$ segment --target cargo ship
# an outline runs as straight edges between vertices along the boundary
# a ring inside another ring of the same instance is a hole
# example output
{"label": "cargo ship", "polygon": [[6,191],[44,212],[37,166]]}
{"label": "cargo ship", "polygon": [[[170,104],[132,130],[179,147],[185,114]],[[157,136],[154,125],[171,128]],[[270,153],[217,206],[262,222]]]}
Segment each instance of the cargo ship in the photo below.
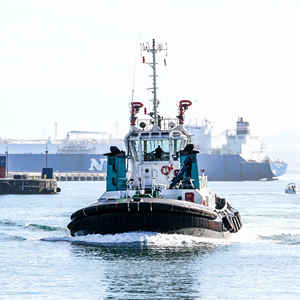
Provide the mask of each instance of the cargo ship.
{"label": "cargo ship", "polygon": [[55,173],[62,172],[62,173],[71,172],[94,172],[101,173],[106,172],[106,157],[102,154],[109,151],[109,144],[113,143],[123,149],[123,141],[120,139],[110,139],[108,134],[102,132],[86,131],[71,131],[67,133],[65,140],[50,140],[2,140],[0,143],[0,153],[7,155],[7,166],[8,172],[39,172],[44,167],[50,166]]}
{"label": "cargo ship", "polygon": [[235,130],[227,130],[223,136],[226,141],[217,147],[213,146],[214,138],[212,135],[212,126],[210,122],[206,120],[200,125],[185,126],[192,135],[192,141],[199,152],[197,157],[199,167],[204,170],[210,181],[230,181],[265,180],[276,180],[280,176],[285,175],[288,165],[284,161],[278,160],[273,160],[265,153],[262,141],[257,137],[250,135],[249,123],[241,117],[237,120]]}
{"label": "cargo ship", "polygon": [[[274,180],[286,173],[287,167],[285,162],[278,160],[273,160],[264,152],[262,144],[259,138],[250,135],[249,124],[243,118],[239,118],[234,131],[227,131],[224,135],[225,139],[225,143],[218,147],[213,146],[212,126],[210,122],[206,121],[199,125],[189,125],[185,126],[192,136],[192,142],[199,152],[198,156],[198,166],[205,171],[209,181],[233,181],[256,180]],[[106,158],[103,154],[109,152],[109,145],[113,144],[122,149],[126,148],[122,139],[111,139],[107,133],[90,131],[70,131],[64,140],[37,140],[33,141],[15,140],[4,140],[0,141],[0,153],[3,154],[7,153],[8,172],[39,172],[44,167],[50,166],[55,173],[80,172],[102,173],[106,172]]]}

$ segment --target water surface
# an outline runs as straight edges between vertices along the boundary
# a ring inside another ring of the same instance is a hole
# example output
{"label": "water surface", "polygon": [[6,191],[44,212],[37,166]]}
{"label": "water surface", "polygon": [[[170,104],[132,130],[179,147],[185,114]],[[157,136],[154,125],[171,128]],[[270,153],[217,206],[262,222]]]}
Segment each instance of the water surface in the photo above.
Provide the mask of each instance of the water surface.
{"label": "water surface", "polygon": [[282,180],[270,182],[209,182],[210,188],[228,199],[232,205],[240,211],[244,225],[240,232],[227,239],[216,239],[200,238],[175,234],[158,234],[149,232],[129,233],[113,235],[93,235],[82,237],[71,237],[66,227],[72,212],[95,201],[105,188],[105,182],[60,182],[62,193],[55,195],[0,195],[0,299],[255,299],[300,299],[300,195],[284,195],[284,187],[290,181],[295,181],[300,188],[300,182],[286,176]]}

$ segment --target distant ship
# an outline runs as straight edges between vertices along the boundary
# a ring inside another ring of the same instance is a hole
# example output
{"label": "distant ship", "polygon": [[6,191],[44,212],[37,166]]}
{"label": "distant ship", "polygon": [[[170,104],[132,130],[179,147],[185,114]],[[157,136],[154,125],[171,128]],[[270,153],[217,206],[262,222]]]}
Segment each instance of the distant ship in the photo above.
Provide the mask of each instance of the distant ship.
{"label": "distant ship", "polygon": [[54,172],[106,172],[106,159],[103,154],[109,151],[109,144],[113,143],[123,149],[123,140],[107,138],[108,134],[102,132],[86,131],[70,131],[64,140],[57,141],[45,140],[2,140],[0,143],[0,154],[7,153],[8,159],[8,172],[40,172],[43,167],[52,167]]}
{"label": "distant ship", "polygon": [[[232,181],[255,180],[273,180],[286,173],[287,165],[285,162],[277,160],[273,161],[264,153],[262,145],[258,138],[251,136],[249,130],[249,123],[240,118],[237,122],[235,132],[226,131],[225,138],[226,142],[220,147],[213,147],[212,127],[210,122],[206,121],[199,126],[185,126],[192,136],[192,142],[200,153],[198,155],[198,164],[200,169],[203,169],[209,181]],[[101,173],[106,172],[106,158],[103,154],[109,152],[109,145],[113,144],[124,150],[124,143],[122,139],[117,139],[107,138],[108,134],[102,132],[86,131],[70,131],[64,140],[57,141],[45,140],[26,141],[22,140],[4,140],[0,141],[0,154],[8,153],[8,172],[40,172],[43,167],[52,167],[54,172],[97,172]]]}
{"label": "distant ship", "polygon": [[279,160],[274,161],[264,152],[262,143],[259,138],[250,135],[249,124],[243,118],[239,118],[236,123],[236,127],[235,131],[231,131],[227,130],[225,134],[225,142],[219,147],[212,147],[213,139],[211,131],[212,127],[210,122],[206,121],[200,126],[185,126],[192,135],[192,141],[200,152],[198,155],[198,164],[200,168],[204,170],[210,181],[230,181],[263,180],[274,180],[286,173],[287,167],[287,163]]}

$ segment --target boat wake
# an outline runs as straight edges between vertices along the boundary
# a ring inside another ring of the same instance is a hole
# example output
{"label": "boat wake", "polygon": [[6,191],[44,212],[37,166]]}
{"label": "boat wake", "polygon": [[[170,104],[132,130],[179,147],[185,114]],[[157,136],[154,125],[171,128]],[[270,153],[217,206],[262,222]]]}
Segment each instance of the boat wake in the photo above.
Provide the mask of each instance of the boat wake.
{"label": "boat wake", "polygon": [[52,226],[39,224],[34,224],[28,223],[30,224],[25,224],[24,228],[25,227],[27,229],[35,230],[48,231],[66,231],[66,229],[61,227],[56,226]]}
{"label": "boat wake", "polygon": [[0,233],[0,242],[3,241],[23,241],[27,239],[21,236],[13,235],[12,235],[4,233]]}
{"label": "boat wake", "polygon": [[0,226],[9,227],[18,227],[23,226],[13,221],[7,219],[3,219],[1,220],[0,221]]}
{"label": "boat wake", "polygon": [[261,236],[261,239],[268,241],[272,241],[279,244],[294,245],[300,245],[300,233],[292,233],[294,234],[288,233],[282,233],[278,234],[274,234],[269,236]]}
{"label": "boat wake", "polygon": [[93,234],[82,236],[76,236],[46,237],[39,240],[50,242],[67,242],[73,244],[92,246],[118,246],[139,245],[147,247],[172,248],[180,248],[215,247],[236,244],[270,243],[270,242],[294,245],[300,244],[300,231],[296,230],[284,232],[280,229],[267,229],[263,230],[259,227],[250,227],[244,226],[238,233],[229,235],[225,238],[216,238],[200,237],[175,233],[171,234],[151,232],[132,232],[116,234],[107,234],[103,235],[99,234]]}
{"label": "boat wake", "polygon": [[148,247],[171,248],[176,248],[183,247],[181,248],[208,247],[215,247],[219,245],[224,245],[232,243],[231,237],[222,239],[199,237],[180,234],[170,234],[150,232],[128,232],[130,233],[111,234],[107,234],[103,235],[99,234],[93,234],[84,236],[70,237],[72,236],[62,237],[54,237],[42,238],[41,241],[54,242],[68,242],[74,244],[93,246],[105,246],[140,245]]}
{"label": "boat wake", "polygon": [[67,232],[67,229],[63,227],[47,225],[42,224],[30,223],[26,223],[13,221],[5,219],[1,219],[3,220],[0,220],[0,226],[3,227],[10,227],[23,228],[29,230],[49,231],[60,231]]}

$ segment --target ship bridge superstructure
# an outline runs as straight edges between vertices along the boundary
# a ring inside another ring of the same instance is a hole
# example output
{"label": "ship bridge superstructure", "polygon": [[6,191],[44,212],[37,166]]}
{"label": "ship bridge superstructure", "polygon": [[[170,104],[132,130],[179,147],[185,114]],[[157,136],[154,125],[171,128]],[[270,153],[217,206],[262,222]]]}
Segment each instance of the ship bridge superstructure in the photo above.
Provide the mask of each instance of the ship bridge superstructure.
{"label": "ship bridge superstructure", "polygon": [[[176,127],[176,120],[169,119],[169,125],[159,128],[154,126],[152,129],[150,124],[143,129],[136,127],[132,128],[130,132],[125,139],[125,143],[127,147],[127,152],[129,156],[130,168],[132,184],[137,188],[149,188],[158,184],[168,185],[173,177],[176,175],[180,168],[179,155],[179,151],[183,149],[190,141],[190,136],[182,126],[178,125]],[[148,124],[144,121],[139,124]],[[151,127],[146,131],[146,127]]]}
{"label": "ship bridge superstructure", "polygon": [[226,131],[226,144],[222,148],[222,154],[234,154],[241,155],[244,159],[248,160],[259,161],[263,161],[267,159],[267,157],[263,150],[263,143],[258,137],[250,135],[249,124],[243,118],[239,118],[236,123],[236,127],[235,131]]}

